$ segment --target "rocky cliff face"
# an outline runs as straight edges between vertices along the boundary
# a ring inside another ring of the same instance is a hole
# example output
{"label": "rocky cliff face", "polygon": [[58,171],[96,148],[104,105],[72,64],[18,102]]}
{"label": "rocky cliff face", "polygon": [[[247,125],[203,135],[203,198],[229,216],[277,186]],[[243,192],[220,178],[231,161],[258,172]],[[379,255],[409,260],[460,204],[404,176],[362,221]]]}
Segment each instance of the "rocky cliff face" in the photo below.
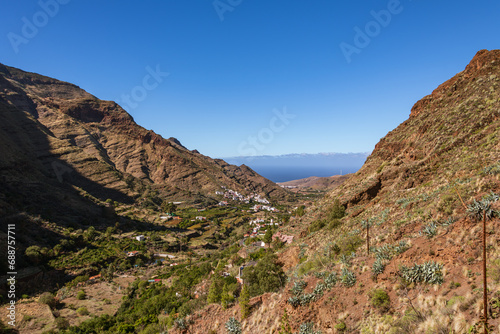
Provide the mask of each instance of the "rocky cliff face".
{"label": "rocky cliff face", "polygon": [[[223,186],[245,193],[255,192],[274,200],[284,198],[287,192],[245,166],[238,167],[230,165],[221,160],[215,160],[184,147],[174,138],[166,139],[137,125],[129,114],[114,102],[100,100],[72,84],[10,67],[0,65],[0,165],[6,188],[14,180],[24,187],[31,182],[39,183],[42,188],[49,184],[55,188],[46,193],[57,193],[55,189],[75,186],[100,199],[110,198],[130,203],[146,188],[153,188],[167,199],[188,201],[207,197]],[[26,190],[21,197],[25,197],[30,190]]]}
{"label": "rocky cliff face", "polygon": [[500,125],[500,50],[480,50],[465,69],[438,87],[429,95],[423,98],[413,106],[409,119],[382,138],[362,168],[340,188],[331,193],[332,197],[340,196],[347,206],[362,204],[378,196],[395,191],[408,191],[431,181],[438,183],[449,183],[451,179],[469,174],[473,170],[483,168],[496,163],[499,157],[498,132]]}

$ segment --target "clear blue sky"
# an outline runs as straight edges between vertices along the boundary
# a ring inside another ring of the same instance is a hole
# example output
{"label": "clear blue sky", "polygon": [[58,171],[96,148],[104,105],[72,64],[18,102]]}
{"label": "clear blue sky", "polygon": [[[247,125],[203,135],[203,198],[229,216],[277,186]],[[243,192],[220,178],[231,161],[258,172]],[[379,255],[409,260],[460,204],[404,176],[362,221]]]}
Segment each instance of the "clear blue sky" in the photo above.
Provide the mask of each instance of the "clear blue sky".
{"label": "clear blue sky", "polygon": [[[223,157],[247,154],[272,154],[332,152],[370,152],[380,138],[407,118],[412,105],[444,81],[463,69],[478,50],[500,48],[500,3],[496,1],[435,1],[413,0],[392,1],[274,0],[219,0],[217,11],[212,0],[105,1],[85,0],[60,0],[59,8],[54,7],[54,0],[30,1],[2,1],[0,15],[0,63],[74,83],[101,99],[123,101],[122,95],[135,93],[134,106],[125,107],[139,124],[166,137],[176,137],[189,148],[214,157]],[[284,123],[272,111],[285,109],[296,117]],[[161,82],[156,83],[146,68],[153,69],[170,74],[159,78]],[[357,48],[348,61],[340,47],[348,44]],[[355,26],[365,33],[368,26],[370,41],[355,38]],[[383,14],[376,23],[371,11],[390,10],[390,19]]]}

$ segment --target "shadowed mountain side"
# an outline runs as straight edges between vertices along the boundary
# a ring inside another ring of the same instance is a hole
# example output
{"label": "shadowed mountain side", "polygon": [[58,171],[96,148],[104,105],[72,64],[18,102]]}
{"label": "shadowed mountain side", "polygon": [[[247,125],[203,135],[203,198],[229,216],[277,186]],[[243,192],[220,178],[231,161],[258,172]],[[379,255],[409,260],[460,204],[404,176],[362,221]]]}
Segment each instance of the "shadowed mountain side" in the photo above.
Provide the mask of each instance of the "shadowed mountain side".
{"label": "shadowed mountain side", "polygon": [[7,104],[27,112],[43,126],[51,139],[51,149],[61,155],[62,159],[81,174],[107,188],[111,188],[128,195],[139,196],[147,185],[156,187],[164,198],[187,201],[212,195],[223,186],[244,193],[255,192],[273,199],[283,199],[288,195],[285,191],[272,182],[262,177],[247,167],[232,166],[220,160],[215,160],[193,151],[188,150],[174,138],[168,140],[153,132],[138,126],[130,115],[113,101],[101,101],[74,85],[2,65],[0,69],[0,98]]}

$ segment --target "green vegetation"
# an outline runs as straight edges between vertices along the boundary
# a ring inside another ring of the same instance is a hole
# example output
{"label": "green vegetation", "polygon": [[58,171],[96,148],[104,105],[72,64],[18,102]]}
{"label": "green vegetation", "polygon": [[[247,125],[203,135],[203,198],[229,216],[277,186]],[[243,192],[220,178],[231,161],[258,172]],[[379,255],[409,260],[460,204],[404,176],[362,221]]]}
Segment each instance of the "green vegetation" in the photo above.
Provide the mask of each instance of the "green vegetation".
{"label": "green vegetation", "polygon": [[335,219],[340,219],[344,217],[345,215],[345,207],[342,205],[341,205],[339,200],[337,199],[336,198],[333,204],[328,213],[328,219],[331,221]]}
{"label": "green vegetation", "polygon": [[79,290],[76,296],[76,297],[78,300],[82,300],[86,299],[86,292],[83,290]]}
{"label": "green vegetation", "polygon": [[56,301],[55,297],[52,293],[48,292],[44,292],[39,298],[38,302],[42,304],[45,304],[52,308],[54,308],[56,305]]}
{"label": "green vegetation", "polygon": [[289,322],[288,315],[286,308],[285,307],[283,315],[281,318],[280,327],[280,332],[279,330],[278,334],[292,334],[292,331],[291,326]]}
{"label": "green vegetation", "polygon": [[222,290],[221,297],[221,304],[224,309],[227,309],[234,301],[234,296],[232,291],[230,291],[230,289],[229,284],[225,283]]}
{"label": "green vegetation", "polygon": [[256,296],[268,292],[276,292],[286,283],[286,276],[282,269],[277,262],[277,257],[273,254],[267,254],[254,266],[246,267],[243,272],[243,278],[249,288],[250,296]]}
{"label": "green vegetation", "polygon": [[389,296],[385,290],[381,289],[374,289],[369,292],[369,296],[371,305],[376,308],[381,312],[384,313],[388,311],[390,307],[390,300]]}
{"label": "green vegetation", "polygon": [[248,317],[250,313],[250,306],[249,302],[250,300],[250,296],[248,288],[246,284],[244,284],[241,291],[239,299],[239,304],[240,308],[241,318],[244,319]]}
{"label": "green vegetation", "polygon": [[336,329],[340,332],[346,331],[347,327],[344,321],[340,321],[333,327]]}
{"label": "green vegetation", "polygon": [[78,314],[84,316],[84,315],[88,315],[89,313],[88,309],[85,307],[81,307],[76,310],[77,315]]}
{"label": "green vegetation", "polygon": [[69,322],[66,318],[60,317],[59,317],[55,319],[55,324],[58,329],[63,330],[69,328]]}

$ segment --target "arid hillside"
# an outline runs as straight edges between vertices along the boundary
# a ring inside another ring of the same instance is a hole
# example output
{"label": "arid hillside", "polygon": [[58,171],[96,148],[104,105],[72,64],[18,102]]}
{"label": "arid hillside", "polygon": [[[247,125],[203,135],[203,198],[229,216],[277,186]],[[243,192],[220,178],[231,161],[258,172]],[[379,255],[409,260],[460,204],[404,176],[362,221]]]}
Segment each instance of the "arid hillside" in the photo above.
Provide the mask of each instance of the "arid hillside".
{"label": "arid hillside", "polygon": [[[466,68],[415,104],[408,119],[382,139],[361,169],[340,186],[331,191],[326,197],[307,209],[304,216],[294,218],[280,232],[295,236],[293,243],[278,252],[288,278],[287,286],[279,292],[265,294],[251,300],[252,309],[249,317],[240,321],[243,333],[314,333],[413,333],[482,333],[482,225],[470,213],[474,208],[474,201],[487,200],[492,210],[487,225],[488,310],[492,332],[500,332],[499,312],[500,288],[500,240],[498,236],[500,179],[500,50],[480,50]],[[225,310],[217,305],[191,316],[190,333],[225,333],[224,325],[231,316],[240,319],[240,308],[236,306]]]}

